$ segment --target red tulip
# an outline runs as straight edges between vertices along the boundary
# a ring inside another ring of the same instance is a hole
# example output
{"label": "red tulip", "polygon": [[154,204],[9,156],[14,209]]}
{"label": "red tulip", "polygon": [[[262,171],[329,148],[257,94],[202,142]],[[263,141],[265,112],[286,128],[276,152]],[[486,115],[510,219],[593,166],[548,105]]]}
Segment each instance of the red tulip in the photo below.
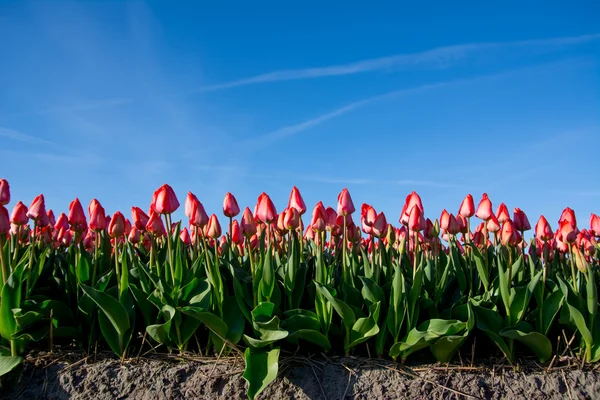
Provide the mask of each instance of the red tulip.
{"label": "red tulip", "polygon": [[[0,235],[4,236],[10,232],[11,228],[10,220],[9,216],[8,211],[4,206],[0,204]],[[1,249],[0,249],[1,252],[3,250]]]}
{"label": "red tulip", "polygon": [[40,194],[35,198],[29,207],[27,214],[28,217],[33,220],[36,221],[44,216],[46,216],[45,201],[43,194]]}
{"label": "red tulip", "polygon": [[241,223],[241,231],[243,235],[248,238],[256,234],[257,230],[256,223],[251,211],[247,206],[243,213]]}
{"label": "red tulip", "polygon": [[288,208],[293,208],[297,210],[300,215],[303,215],[306,211],[307,209],[304,201],[297,187],[295,186],[294,186],[290,195],[289,201],[288,204]]}
{"label": "red tulip", "polygon": [[294,230],[298,228],[300,224],[300,215],[297,209],[295,208],[288,208],[284,213],[284,217],[283,224],[285,229],[290,230]]}
{"label": "red tulip", "polygon": [[325,210],[326,229],[330,231],[335,227],[336,223],[337,216],[337,212],[332,207],[328,206]]}
{"label": "red tulip", "polygon": [[217,217],[215,214],[212,214],[208,221],[206,236],[213,239],[218,239],[221,235],[221,227]]}
{"label": "red tulip", "polygon": [[197,199],[192,201],[190,214],[189,219],[190,217],[190,224],[197,227],[202,228],[208,223],[208,216],[201,202]]}
{"label": "red tulip", "polygon": [[56,222],[55,216],[53,210],[49,209],[48,211],[47,209],[47,215],[49,223],[49,225],[50,225],[54,226]]}
{"label": "red tulip", "polygon": [[525,213],[519,208],[514,208],[513,216],[515,228],[519,231],[521,232],[531,230],[531,227],[527,217]]}
{"label": "red tulip", "polygon": [[128,235],[128,239],[131,243],[135,244],[139,243],[141,235],[141,233],[139,229],[134,225]]}
{"label": "red tulip", "polygon": [[7,205],[10,201],[10,187],[8,181],[5,179],[0,179],[0,205]]}
{"label": "red tulip", "polygon": [[474,202],[473,198],[471,194],[468,194],[463,201],[461,205],[458,213],[464,217],[468,218],[472,217],[475,213]]}
{"label": "red tulip", "polygon": [[108,227],[108,233],[110,237],[115,238],[119,238],[125,235],[125,218],[123,214],[119,211],[118,211],[112,216],[110,224]]}
{"label": "red tulip", "polygon": [[535,237],[540,240],[545,241],[552,239],[554,235],[550,226],[546,218],[542,215],[539,219],[535,227]]}
{"label": "red tulip", "polygon": [[152,211],[150,214],[149,219],[146,225],[145,230],[153,234],[158,237],[166,236],[166,230],[162,220],[159,213]]}
{"label": "red tulip", "polygon": [[339,215],[346,216],[350,215],[355,212],[355,208],[353,203],[349,192],[347,188],[344,188],[340,194],[338,195],[338,199],[337,212]]}
{"label": "red tulip", "polygon": [[76,232],[83,232],[87,227],[87,223],[85,214],[82,206],[78,198],[77,198],[70,203],[69,210],[68,219],[72,229]]}
{"label": "red tulip", "polygon": [[496,212],[496,214],[497,218],[500,223],[504,223],[505,221],[510,219],[510,214],[509,214],[507,206],[503,203],[501,203],[498,208]]}
{"label": "red tulip", "polygon": [[239,245],[243,244],[244,237],[243,237],[241,229],[239,224],[237,220],[233,220],[232,225],[232,235],[231,239],[233,244]]}
{"label": "red tulip", "polygon": [[184,213],[187,218],[191,219],[191,215],[193,203],[199,199],[191,192],[189,190],[185,200],[184,209]]}
{"label": "red tulip", "polygon": [[141,231],[145,231],[149,220],[149,217],[141,208],[133,206],[131,211],[132,219],[134,224],[137,228],[137,229]]}
{"label": "red tulip", "polygon": [[513,246],[517,245],[520,241],[520,236],[515,228],[514,223],[509,219],[502,224],[501,234],[500,235],[501,239],[501,243],[506,246]]}
{"label": "red tulip", "polygon": [[160,214],[171,214],[179,208],[180,204],[172,188],[167,184],[165,184],[154,192],[153,201],[152,205],[156,211]]}
{"label": "red tulip", "polygon": [[89,226],[92,231],[99,232],[105,230],[107,226],[105,211],[99,202],[95,199],[93,199],[88,208],[90,216]]}
{"label": "red tulip", "polygon": [[422,211],[418,205],[414,205],[411,210],[409,216],[408,226],[411,231],[416,232],[424,230],[425,226],[425,222]]}
{"label": "red tulip", "polygon": [[180,231],[180,240],[187,246],[191,245],[192,242],[188,231],[187,228],[184,228],[184,229]]}
{"label": "red tulip", "polygon": [[571,221],[567,219],[563,219],[559,227],[558,234],[559,232],[559,237],[562,242],[569,243],[573,243],[576,239],[579,232],[577,228]]}
{"label": "red tulip", "polygon": [[28,223],[29,219],[27,216],[28,209],[27,208],[20,200],[14,207],[12,212],[10,221],[14,224],[20,226],[25,225]]}
{"label": "red tulip", "polygon": [[286,229],[285,228],[284,224],[285,210],[283,212],[279,214],[277,218],[277,222],[275,225],[276,228],[281,235],[285,234]]}
{"label": "red tulip", "polygon": [[424,210],[420,196],[414,191],[407,196],[400,218],[400,222],[404,225],[408,225],[409,223],[410,214],[412,210],[415,205],[420,209],[422,216]]}
{"label": "red tulip", "polygon": [[57,242],[58,240],[59,244],[63,244],[68,247],[71,243],[73,238],[72,231],[68,229],[61,228],[59,232],[57,238]]}
{"label": "red tulip", "polygon": [[256,211],[256,218],[260,221],[264,223],[269,224],[273,222],[277,217],[277,212],[273,203],[270,198],[267,194],[263,192],[259,197],[257,202]]}
{"label": "red tulip", "polygon": [[361,226],[364,233],[369,235],[372,234],[372,228],[374,223],[377,216],[376,210],[371,206],[367,204],[363,204],[361,208]]}
{"label": "red tulip", "polygon": [[488,197],[487,193],[483,193],[482,198],[477,208],[477,210],[475,214],[478,218],[483,220],[486,221],[491,218],[491,216],[493,213],[492,208],[492,204]]}
{"label": "red tulip", "polygon": [[68,218],[65,213],[61,213],[54,227],[57,232],[61,229],[63,229],[68,230],[69,228]]}
{"label": "red tulip", "polygon": [[500,223],[496,216],[492,213],[490,217],[487,221],[486,226],[488,232],[493,233],[499,232],[501,229]]}
{"label": "red tulip", "polygon": [[437,236],[435,233],[434,225],[432,221],[428,218],[427,218],[425,222],[425,228],[423,234],[426,238],[430,240]]}
{"label": "red tulip", "polygon": [[600,216],[595,214],[591,214],[590,219],[590,228],[593,233],[594,236],[599,237],[600,237]]}
{"label": "red tulip", "polygon": [[559,226],[564,220],[569,221],[572,225],[576,227],[577,223],[575,213],[571,208],[568,207],[563,210],[559,219]]}
{"label": "red tulip", "polygon": [[225,196],[223,204],[223,212],[226,217],[232,218],[236,216],[240,213],[240,210],[237,201],[234,196],[230,193],[228,192]]}
{"label": "red tulip", "polygon": [[385,216],[383,212],[380,212],[375,219],[372,226],[372,232],[375,237],[380,238],[384,238],[387,234],[388,228],[388,224]]}

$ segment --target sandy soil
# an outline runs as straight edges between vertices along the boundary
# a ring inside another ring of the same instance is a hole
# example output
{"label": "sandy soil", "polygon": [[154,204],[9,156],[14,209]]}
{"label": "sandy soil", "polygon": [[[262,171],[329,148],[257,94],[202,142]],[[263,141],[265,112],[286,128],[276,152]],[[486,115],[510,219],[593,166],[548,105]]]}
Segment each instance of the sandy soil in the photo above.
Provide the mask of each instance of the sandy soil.
{"label": "sandy soil", "polygon": [[[536,399],[600,399],[600,371],[588,369],[554,368],[549,374],[542,370],[518,372],[508,367],[446,368],[442,366],[424,366],[404,367],[388,361],[346,358],[320,359],[296,357],[281,360],[279,377],[258,397],[262,399],[437,399],[468,398],[501,399],[523,398]],[[244,365],[241,359],[222,359],[217,362],[213,359],[166,357],[129,360],[122,364],[119,360],[107,358],[99,361],[83,360],[76,362],[55,355],[29,359],[22,368],[4,377],[0,383],[0,398],[7,399],[167,399],[241,399],[245,398],[246,384],[242,377]]]}

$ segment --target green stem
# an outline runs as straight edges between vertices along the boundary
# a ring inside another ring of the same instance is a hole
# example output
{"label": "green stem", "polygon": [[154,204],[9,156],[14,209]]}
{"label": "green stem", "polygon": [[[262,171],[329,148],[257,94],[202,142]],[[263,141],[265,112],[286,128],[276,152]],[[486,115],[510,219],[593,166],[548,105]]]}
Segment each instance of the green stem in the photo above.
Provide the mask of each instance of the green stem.
{"label": "green stem", "polygon": [[169,268],[171,275],[171,279],[173,283],[174,286],[175,284],[175,279],[173,256],[171,238],[171,225],[170,216],[169,214],[165,214],[165,219],[167,227],[167,235],[166,235],[168,250],[168,258]]}
{"label": "green stem", "polygon": [[415,231],[414,234],[415,239],[414,240],[415,244],[414,245],[414,257],[413,276],[413,280],[414,280],[416,276],[416,272],[418,264],[418,254],[419,238],[418,231]]}
{"label": "green stem", "polygon": [[115,238],[114,252],[115,262],[115,268],[117,280],[117,285],[119,293],[120,295],[121,291],[121,282],[119,266],[119,255],[118,238]]}
{"label": "green stem", "polygon": [[575,292],[576,293],[578,293],[578,288],[576,276],[576,270],[574,257],[572,248],[574,244],[570,244],[569,248],[570,254],[571,273],[572,275],[572,285]]}
{"label": "green stem", "polygon": [[347,283],[348,284],[349,284],[348,280],[348,273],[346,264],[347,246],[346,237],[347,239],[347,233],[346,231],[347,227],[347,223],[346,218],[344,215],[343,222],[343,229],[342,250],[342,281]]}
{"label": "green stem", "polygon": [[8,266],[6,263],[5,252],[4,254],[5,239],[4,235],[0,235],[0,260],[2,268],[2,275],[3,285],[6,284],[7,280],[9,276],[9,271]]}
{"label": "green stem", "polygon": [[96,232],[96,234],[94,240],[94,262],[92,275],[92,279],[91,283],[92,287],[95,287],[97,273],[99,254],[99,240],[100,232]]}

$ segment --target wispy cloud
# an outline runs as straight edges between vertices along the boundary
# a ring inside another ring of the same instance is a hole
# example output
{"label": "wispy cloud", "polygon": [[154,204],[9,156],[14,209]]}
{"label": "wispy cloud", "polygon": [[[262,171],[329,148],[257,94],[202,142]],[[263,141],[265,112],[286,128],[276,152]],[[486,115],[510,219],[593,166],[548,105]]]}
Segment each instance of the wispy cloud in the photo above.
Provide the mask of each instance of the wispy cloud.
{"label": "wispy cloud", "polygon": [[15,130],[6,128],[0,127],[0,137],[4,137],[9,139],[26,143],[31,144],[39,145],[43,145],[54,144],[49,141],[44,139],[19,132]]}
{"label": "wispy cloud", "polygon": [[333,76],[347,75],[384,70],[393,68],[448,65],[448,63],[466,58],[467,56],[493,49],[508,48],[553,48],[595,41],[600,39],[600,33],[591,34],[578,36],[504,42],[474,43],[463,44],[440,47],[421,52],[396,55],[372,59],[362,60],[345,64],[314,68],[294,69],[275,71],[246,78],[200,88],[198,92],[207,92],[260,83],[306,79]]}

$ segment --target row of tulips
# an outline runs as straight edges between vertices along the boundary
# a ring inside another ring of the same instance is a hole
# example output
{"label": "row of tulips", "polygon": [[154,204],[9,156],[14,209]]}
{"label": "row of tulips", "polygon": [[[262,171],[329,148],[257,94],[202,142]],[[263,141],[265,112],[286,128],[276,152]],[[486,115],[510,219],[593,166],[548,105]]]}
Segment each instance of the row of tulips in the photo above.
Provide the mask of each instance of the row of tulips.
{"label": "row of tulips", "polygon": [[418,193],[408,195],[396,227],[367,203],[362,205],[359,215],[346,188],[338,196],[337,209],[317,203],[306,225],[303,218],[307,208],[297,188],[293,187],[287,208],[279,213],[266,192],[261,194],[254,209],[241,210],[233,194],[226,193],[222,211],[229,224],[223,230],[216,214],[208,215],[199,199],[190,192],[184,202],[186,221],[172,221],[172,215],[181,206],[172,188],[166,184],[155,191],[147,213],[139,207],[131,208],[131,220],[119,211],[109,216],[97,199],[92,200],[86,213],[78,198],[70,203],[68,215],[46,210],[43,194],[35,198],[29,207],[18,201],[9,214],[10,190],[7,180],[0,180],[0,259],[2,275],[0,285],[0,375],[17,367],[26,351],[34,346],[75,344],[88,351],[99,344],[109,347],[122,359],[149,347],[218,355],[237,353],[245,357],[249,398],[254,398],[276,377],[280,350],[365,354],[406,360],[412,353],[426,349],[440,362],[449,362],[460,348],[477,337],[496,346],[498,354],[514,364],[517,354],[536,356],[542,363],[551,360],[556,344],[549,339],[565,333],[574,338],[571,345],[587,363],[600,360],[600,318],[596,318],[598,303],[597,289],[600,253],[600,217],[592,213],[589,229],[579,229],[574,211],[566,207],[554,232],[544,216],[536,223],[531,241],[524,238],[532,228],[525,213],[517,207],[511,215],[503,203],[494,211],[486,193],[476,207],[472,195],[467,195],[455,215],[444,210],[438,220],[427,219]]}

